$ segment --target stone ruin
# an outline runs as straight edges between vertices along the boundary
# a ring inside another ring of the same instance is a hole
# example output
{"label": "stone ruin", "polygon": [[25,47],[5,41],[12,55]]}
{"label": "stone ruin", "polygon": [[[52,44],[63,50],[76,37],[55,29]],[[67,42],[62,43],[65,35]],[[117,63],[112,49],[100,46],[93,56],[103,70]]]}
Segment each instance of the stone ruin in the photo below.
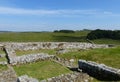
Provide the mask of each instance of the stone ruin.
{"label": "stone ruin", "polygon": [[0,43],[1,44],[6,46],[14,50],[18,50],[25,51],[29,50],[44,49],[74,49],[72,48],[77,49],[82,49],[97,48],[108,48],[109,46],[110,45],[102,44],[98,44],[84,43],[80,42],[82,43],[76,42],[34,42],[20,43],[14,43],[16,42],[12,43],[13,42],[9,43],[8,42],[4,43]]}
{"label": "stone ruin", "polygon": [[[0,43],[2,45],[4,45],[4,49],[6,53],[6,56],[8,60],[8,64],[14,65],[21,64],[29,63],[43,60],[47,60],[49,59],[61,64],[62,65],[63,65],[70,68],[71,67],[73,66],[71,62],[67,60],[59,58],[59,57],[53,55],[49,55],[44,53],[33,54],[29,54],[20,56],[16,56],[15,50],[25,51],[30,50],[48,49],[60,49],[59,53],[62,53],[69,52],[63,49],[86,49],[103,48],[109,48],[109,45],[101,45],[97,44],[83,43],[65,42],[37,42],[19,43],[10,43],[6,42],[8,43]],[[101,64],[100,65],[89,61],[90,62],[88,62],[84,60],[79,60],[78,66],[79,67],[75,66],[76,67],[84,72],[84,71],[88,73],[93,74],[100,76],[104,77],[102,78],[107,78],[107,80],[116,80],[116,79],[120,80],[120,76],[118,72],[120,71],[119,69],[119,71],[116,69],[109,67],[106,66]],[[91,81],[91,77],[88,77],[90,76],[84,73],[82,73],[79,71],[68,74],[62,75],[55,77],[50,78],[40,81],[41,82],[71,82],[69,81],[76,82],[87,82]],[[19,77],[18,76],[17,82],[40,82],[37,79],[30,77],[26,75],[24,75]],[[4,81],[3,79],[0,81]],[[11,75],[13,73],[12,71]],[[10,82],[8,81],[7,81],[5,82]],[[9,72],[8,74],[10,74]],[[72,62],[72,59],[71,60]],[[6,65],[6,62],[5,63]],[[109,78],[111,79],[108,79]]]}
{"label": "stone ruin", "polygon": [[79,69],[80,69],[84,72],[85,72],[95,77],[101,79],[99,80],[104,80],[108,81],[108,80],[112,81],[116,81],[120,80],[120,69],[116,69],[111,67],[109,67],[103,64],[99,64],[91,61],[81,60],[78,61]]}

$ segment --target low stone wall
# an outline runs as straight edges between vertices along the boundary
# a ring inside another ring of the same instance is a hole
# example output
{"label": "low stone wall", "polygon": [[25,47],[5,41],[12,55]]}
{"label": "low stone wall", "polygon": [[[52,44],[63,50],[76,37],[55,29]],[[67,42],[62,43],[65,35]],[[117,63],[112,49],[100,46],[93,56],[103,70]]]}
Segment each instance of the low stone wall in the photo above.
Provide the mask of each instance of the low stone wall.
{"label": "low stone wall", "polygon": [[74,73],[64,74],[60,75],[56,77],[49,78],[44,80],[39,81],[41,82],[92,82],[92,78],[90,77],[88,77],[90,76],[84,73],[72,72]]}
{"label": "low stone wall", "polygon": [[68,49],[76,48],[81,49],[96,48],[107,48],[110,46],[102,44],[101,45],[99,44],[83,43],[81,42],[82,43],[76,42],[34,42],[20,43],[14,43],[16,42],[12,43],[13,42],[9,43],[5,42],[7,43],[0,43],[1,44],[5,46],[8,46],[14,50],[19,50],[23,51],[23,50],[27,51],[28,50],[43,49],[54,49],[58,48],[62,49],[66,49],[70,48]]}
{"label": "low stone wall", "polygon": [[37,54],[32,54],[20,56],[9,58],[11,59],[10,62],[11,65],[23,64],[28,63],[35,62],[41,60],[47,60],[53,58],[51,57],[55,57],[53,55],[49,55],[44,53],[41,53]]}
{"label": "low stone wall", "polygon": [[80,60],[78,61],[79,69],[82,69],[82,71],[86,72],[91,75],[101,80],[105,80],[114,81],[120,80],[120,69],[116,69],[111,67],[109,67],[103,64],[98,64],[94,62],[90,61]]}
{"label": "low stone wall", "polygon": [[12,60],[12,58],[16,57],[16,54],[13,48],[12,49],[10,45],[8,45],[4,47],[4,50],[6,54],[7,61],[10,65],[10,61]]}

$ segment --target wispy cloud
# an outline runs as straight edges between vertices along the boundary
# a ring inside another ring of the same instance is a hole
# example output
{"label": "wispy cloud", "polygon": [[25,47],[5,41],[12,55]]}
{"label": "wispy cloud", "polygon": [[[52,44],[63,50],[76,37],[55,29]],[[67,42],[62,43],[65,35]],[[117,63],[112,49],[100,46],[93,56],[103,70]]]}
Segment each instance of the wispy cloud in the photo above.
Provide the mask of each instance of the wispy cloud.
{"label": "wispy cloud", "polygon": [[35,15],[44,16],[42,15],[47,16],[69,16],[67,17],[72,16],[81,16],[85,15],[90,16],[120,16],[120,14],[115,14],[111,12],[106,11],[92,10],[81,10],[67,9],[52,10],[38,9],[39,10],[29,9],[15,8],[4,7],[0,7],[0,14],[4,14],[17,15]]}
{"label": "wispy cloud", "polygon": [[0,14],[23,14],[36,15],[50,15],[48,14],[53,15],[58,15],[62,14],[60,15],[65,14],[96,14],[96,11],[94,10],[76,10],[66,9],[52,10],[38,9],[40,10],[34,10],[30,9],[32,10],[28,9],[14,8],[4,7],[0,7]]}

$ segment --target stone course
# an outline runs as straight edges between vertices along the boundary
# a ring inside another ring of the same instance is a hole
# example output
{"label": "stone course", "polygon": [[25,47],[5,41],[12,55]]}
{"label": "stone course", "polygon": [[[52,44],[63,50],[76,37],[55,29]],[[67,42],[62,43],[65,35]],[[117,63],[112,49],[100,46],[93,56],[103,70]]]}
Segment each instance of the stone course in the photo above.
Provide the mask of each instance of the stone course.
{"label": "stone course", "polygon": [[89,77],[90,76],[84,73],[72,72],[74,73],[65,74],[59,75],[59,76],[46,79],[39,81],[42,82],[90,82],[91,81],[92,82],[93,78]]}
{"label": "stone course", "polygon": [[73,48],[78,49],[82,49],[97,48],[107,48],[110,46],[103,44],[98,44],[84,43],[80,42],[82,43],[76,42],[34,42],[20,43],[14,43],[16,42],[12,43],[13,42],[9,43],[5,42],[7,43],[0,43],[1,44],[7,46],[8,46],[14,50],[19,50],[24,51],[22,50],[27,51],[28,50],[43,49],[59,49],[57,48],[62,49],[72,49]]}
{"label": "stone course", "polygon": [[40,53],[36,54],[31,54],[19,56],[10,58],[11,59],[10,62],[11,65],[23,64],[30,63],[42,60],[46,60],[51,59],[55,56],[54,55],[50,55],[43,53]]}
{"label": "stone course", "polygon": [[99,64],[91,61],[81,60],[80,60],[78,61],[79,69],[80,69],[85,72],[86,72],[91,75],[96,77],[97,78],[101,79],[102,80],[106,80],[115,81],[120,80],[120,69],[116,69],[111,67],[109,67],[103,64]]}

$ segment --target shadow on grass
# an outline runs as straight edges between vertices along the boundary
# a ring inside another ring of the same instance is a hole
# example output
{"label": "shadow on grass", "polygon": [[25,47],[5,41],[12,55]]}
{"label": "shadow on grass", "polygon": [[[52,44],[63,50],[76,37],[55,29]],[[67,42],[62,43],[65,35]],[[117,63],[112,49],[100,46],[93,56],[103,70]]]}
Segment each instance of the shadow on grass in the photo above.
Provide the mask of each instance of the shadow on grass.
{"label": "shadow on grass", "polygon": [[69,42],[86,42],[86,36],[81,36],[79,37],[75,36],[71,36],[59,35],[60,36],[56,35],[53,35],[54,40],[56,41]]}

